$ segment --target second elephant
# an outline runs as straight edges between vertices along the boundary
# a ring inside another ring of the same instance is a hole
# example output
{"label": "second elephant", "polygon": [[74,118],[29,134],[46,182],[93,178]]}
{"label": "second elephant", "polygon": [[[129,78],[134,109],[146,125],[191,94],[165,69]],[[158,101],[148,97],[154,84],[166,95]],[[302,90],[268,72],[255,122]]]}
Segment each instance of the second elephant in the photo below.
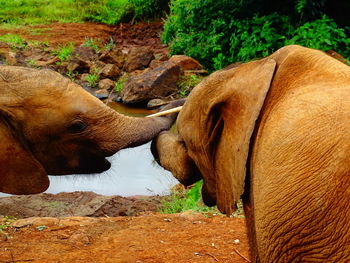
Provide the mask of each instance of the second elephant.
{"label": "second elephant", "polygon": [[214,73],[196,87],[191,93],[178,117],[177,124],[179,133],[162,132],[153,143],[153,153],[163,167],[171,171],[183,184],[190,184],[203,177],[204,181],[202,192],[204,201],[210,205],[217,205],[221,212],[231,214],[234,210],[235,202],[242,198],[247,219],[252,257],[252,262],[350,262],[350,68],[346,65],[320,51],[297,46],[286,46],[266,58],[226,69]]}

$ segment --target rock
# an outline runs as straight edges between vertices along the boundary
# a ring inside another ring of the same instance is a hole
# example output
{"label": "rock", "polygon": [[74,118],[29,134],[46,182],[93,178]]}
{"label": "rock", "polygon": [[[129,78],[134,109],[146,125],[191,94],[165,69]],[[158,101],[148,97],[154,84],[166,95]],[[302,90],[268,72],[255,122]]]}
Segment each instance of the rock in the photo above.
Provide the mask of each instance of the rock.
{"label": "rock", "polygon": [[115,82],[113,80],[106,78],[107,79],[103,79],[99,81],[98,87],[101,89],[110,90],[114,88],[115,86]]}
{"label": "rock", "polygon": [[89,72],[91,74],[96,74],[100,72],[105,66],[106,64],[103,62],[99,61],[95,61],[90,67]]}
{"label": "rock", "polygon": [[94,50],[90,47],[85,47],[87,46],[80,45],[73,50],[72,55],[73,58],[76,58],[80,60],[85,62],[86,63],[93,61],[97,59],[97,55],[96,55]]}
{"label": "rock", "polygon": [[41,67],[53,64],[59,61],[58,57],[57,56],[53,57],[53,58],[46,61],[36,61],[35,63],[36,65]]}
{"label": "rock", "polygon": [[153,69],[159,66],[164,62],[159,60],[154,59],[154,60],[151,61],[149,65],[149,68],[152,69]]}
{"label": "rock", "polygon": [[84,82],[87,82],[87,77],[91,74],[87,73],[84,73],[80,75],[80,80]]}
{"label": "rock", "polygon": [[127,80],[122,89],[120,94],[122,98],[124,103],[143,103],[155,98],[160,98],[165,97],[176,91],[177,85],[181,74],[181,70],[180,66],[173,62],[168,61],[163,63],[158,67],[152,70],[150,70],[140,75],[134,76]]}
{"label": "rock", "polygon": [[101,89],[96,91],[95,90],[94,94],[97,98],[101,100],[106,99],[109,97],[109,91],[106,89]]}
{"label": "rock", "polygon": [[184,55],[174,55],[168,60],[174,62],[179,65],[182,69],[183,71],[190,70],[199,70],[203,69],[202,65],[199,62],[192,58]]}
{"label": "rock", "polygon": [[115,64],[118,68],[122,68],[124,64],[125,60],[125,54],[120,49],[116,48],[115,48],[110,51],[103,51],[99,58],[99,60],[105,63],[111,64]]}
{"label": "rock", "polygon": [[17,57],[15,52],[10,51],[6,53],[5,52],[4,56],[7,64],[10,65],[16,65],[17,63]]}
{"label": "rock", "polygon": [[147,47],[135,47],[130,50],[126,63],[124,65],[124,70],[127,72],[131,72],[138,69],[142,69],[146,68],[154,57],[154,52]]}
{"label": "rock", "polygon": [[117,78],[121,73],[121,72],[117,65],[113,64],[105,64],[103,68],[100,70],[98,74],[102,77],[105,78]]}
{"label": "rock", "polygon": [[168,102],[161,99],[154,99],[150,100],[147,104],[147,108],[150,109],[154,109],[164,105],[168,103]]}

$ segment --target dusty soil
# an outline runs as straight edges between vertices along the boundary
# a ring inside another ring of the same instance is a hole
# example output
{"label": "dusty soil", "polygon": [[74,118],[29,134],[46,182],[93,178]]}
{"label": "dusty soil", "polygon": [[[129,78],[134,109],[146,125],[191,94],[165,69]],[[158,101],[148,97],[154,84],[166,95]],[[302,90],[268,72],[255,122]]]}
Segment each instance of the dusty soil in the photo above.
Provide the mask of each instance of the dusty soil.
{"label": "dusty soil", "polygon": [[[121,263],[138,262],[155,263],[216,262],[249,262],[249,252],[244,218],[230,218],[220,215],[204,215],[199,213],[189,212],[171,215],[163,215],[155,212],[162,198],[154,197],[149,198],[139,197],[126,198],[118,197],[102,197],[93,193],[76,193],[52,195],[44,194],[26,197],[18,196],[0,198],[0,216],[15,216],[22,219],[15,220],[10,227],[1,230],[10,221],[5,219],[0,222],[0,262],[85,262],[106,262]],[[145,23],[134,25],[125,24],[114,27],[92,23],[78,24],[56,24],[41,26],[36,26],[13,30],[0,30],[0,34],[10,33],[22,35],[24,39],[31,40],[48,41],[52,47],[69,42],[83,43],[86,38],[99,38],[106,42],[111,36],[117,44],[126,47],[137,45],[145,45],[160,52],[166,52],[166,47],[161,44],[158,37],[161,31],[161,23],[157,22],[152,24]]]}
{"label": "dusty soil", "polygon": [[27,26],[16,29],[0,29],[0,35],[7,34],[15,34],[19,35],[24,39],[28,41],[33,41],[48,42],[51,47],[55,47],[66,44],[70,42],[74,43],[78,45],[83,43],[87,38],[97,38],[103,41],[107,41],[113,33],[115,29],[114,27],[102,24],[90,23],[68,23],[62,24],[58,23],[54,23],[49,25],[43,25]]}
{"label": "dusty soil", "polygon": [[147,23],[141,22],[136,24],[124,23],[114,26],[110,26],[102,24],[92,23],[67,23],[63,24],[59,23],[55,23],[48,25],[25,26],[17,29],[6,29],[0,28],[0,35],[9,34],[15,34],[19,35],[24,39],[28,41],[33,41],[48,42],[51,48],[66,44],[70,42],[80,46],[87,39],[99,39],[103,43],[107,43],[111,37],[118,47],[147,46],[161,53],[167,51],[166,45],[162,44],[159,37],[162,31],[162,22],[158,21],[155,22]]}
{"label": "dusty soil", "polygon": [[134,262],[144,263],[215,262],[247,262],[247,242],[245,238],[246,234],[243,219],[229,218],[222,216],[205,217],[201,214],[188,212],[180,214],[171,215],[151,214],[135,217],[92,218],[84,217],[56,218],[31,218],[16,221],[10,229],[6,230],[7,235],[3,234],[0,243],[0,262],[45,262],[49,263],[58,262],[95,262],[129,263]]}

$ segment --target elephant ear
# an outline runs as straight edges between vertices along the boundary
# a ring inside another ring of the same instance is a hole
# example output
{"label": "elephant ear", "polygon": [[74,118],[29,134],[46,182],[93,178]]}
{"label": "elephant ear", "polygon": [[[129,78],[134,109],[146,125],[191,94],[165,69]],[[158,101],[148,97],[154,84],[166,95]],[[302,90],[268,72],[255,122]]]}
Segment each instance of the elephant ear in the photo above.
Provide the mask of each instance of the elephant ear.
{"label": "elephant ear", "polygon": [[0,192],[12,194],[32,194],[44,192],[49,187],[49,180],[45,170],[41,165],[27,149],[15,134],[14,128],[3,115],[0,108]]}
{"label": "elephant ear", "polygon": [[216,120],[215,129],[211,130],[217,134],[211,134],[209,138],[215,138],[212,143],[216,146],[211,146],[213,159],[213,170],[215,175],[216,187],[216,199],[217,205],[222,213],[230,214],[235,210],[234,206],[235,202],[239,200],[244,191],[245,180],[247,163],[251,139],[255,126],[257,120],[264,103],[265,98],[270,87],[276,65],[275,61],[271,59],[262,59],[262,60],[250,62],[233,69],[234,73],[226,82],[219,91],[221,95],[214,103],[211,108],[211,114],[216,115],[208,117]]}

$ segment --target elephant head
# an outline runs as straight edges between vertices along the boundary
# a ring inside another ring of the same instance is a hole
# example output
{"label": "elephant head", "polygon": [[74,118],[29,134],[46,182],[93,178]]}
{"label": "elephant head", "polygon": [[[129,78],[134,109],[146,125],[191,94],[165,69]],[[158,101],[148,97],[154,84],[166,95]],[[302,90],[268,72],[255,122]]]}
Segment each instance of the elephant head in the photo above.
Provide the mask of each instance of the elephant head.
{"label": "elephant head", "polygon": [[123,148],[137,146],[150,140],[161,131],[169,128],[174,120],[174,116],[149,118],[132,118],[117,113],[73,82],[57,73],[50,70],[38,70],[20,67],[0,66],[0,191],[12,194],[27,194],[44,192],[50,183],[47,174],[54,175],[59,175],[89,173],[100,173],[110,168],[110,163],[104,158],[112,155]]}
{"label": "elephant head", "polygon": [[244,190],[244,183],[246,171],[246,161],[248,156],[250,139],[266,95],[269,89],[276,65],[275,61],[269,58],[228,68],[214,73],[204,80],[192,91],[180,113],[177,121],[178,135],[170,132],[162,132],[153,143],[152,150],[156,160],[165,168],[171,171],[178,180],[188,186],[203,177],[204,183],[202,190],[203,199],[208,206],[217,204],[222,212],[230,214],[234,208],[234,202],[239,200]]}
{"label": "elephant head", "polygon": [[177,119],[178,135],[164,130],[152,141],[152,152],[158,162],[167,169],[184,184],[190,184],[202,178],[204,182],[202,192],[204,202],[210,205],[217,205],[221,212],[231,215],[235,202],[242,197],[248,225],[252,257],[252,262],[321,262],[350,262],[350,208],[349,204],[350,172],[350,68],[346,65],[320,51],[293,45],[282,48],[266,58],[226,68],[210,75],[192,90]]}

